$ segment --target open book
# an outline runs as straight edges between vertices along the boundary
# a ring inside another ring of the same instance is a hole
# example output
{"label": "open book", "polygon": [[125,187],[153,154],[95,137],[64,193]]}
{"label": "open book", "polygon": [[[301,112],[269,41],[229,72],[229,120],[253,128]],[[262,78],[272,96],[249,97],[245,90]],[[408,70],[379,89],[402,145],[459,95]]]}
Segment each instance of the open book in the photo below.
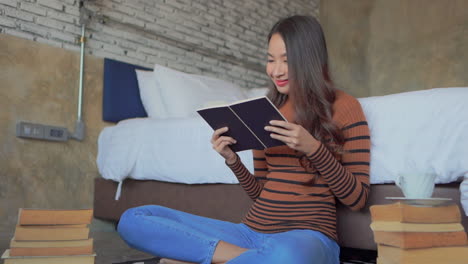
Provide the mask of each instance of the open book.
{"label": "open book", "polygon": [[274,105],[266,96],[254,98],[235,102],[228,105],[217,106],[199,109],[197,111],[208,124],[215,130],[226,126],[230,129],[222,135],[233,137],[238,143],[229,146],[235,152],[252,149],[263,149],[283,145],[284,143],[270,137],[271,132],[265,130],[264,127],[268,125],[270,120],[281,120],[288,121],[284,117]]}

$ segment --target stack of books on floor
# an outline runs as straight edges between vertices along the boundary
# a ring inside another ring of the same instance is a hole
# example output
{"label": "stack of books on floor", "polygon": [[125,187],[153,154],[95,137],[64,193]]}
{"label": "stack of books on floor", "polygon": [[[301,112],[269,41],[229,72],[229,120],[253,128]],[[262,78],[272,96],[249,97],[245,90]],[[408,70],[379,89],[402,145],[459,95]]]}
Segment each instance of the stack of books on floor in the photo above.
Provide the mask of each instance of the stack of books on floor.
{"label": "stack of books on floor", "polygon": [[464,264],[468,263],[468,248],[467,235],[461,222],[461,215],[459,207],[455,204],[438,206],[415,206],[399,202],[386,205],[375,205],[370,207],[371,217],[372,221],[371,226],[374,235],[374,239],[377,244],[378,254],[377,264],[439,264],[443,263],[458,264]]}
{"label": "stack of books on floor", "polygon": [[14,236],[11,241],[10,248],[5,251],[2,257],[4,264],[76,264],[93,264],[96,256],[93,250],[93,239],[89,237],[89,225],[91,221],[93,213],[93,209],[71,210],[22,209],[20,209]]}

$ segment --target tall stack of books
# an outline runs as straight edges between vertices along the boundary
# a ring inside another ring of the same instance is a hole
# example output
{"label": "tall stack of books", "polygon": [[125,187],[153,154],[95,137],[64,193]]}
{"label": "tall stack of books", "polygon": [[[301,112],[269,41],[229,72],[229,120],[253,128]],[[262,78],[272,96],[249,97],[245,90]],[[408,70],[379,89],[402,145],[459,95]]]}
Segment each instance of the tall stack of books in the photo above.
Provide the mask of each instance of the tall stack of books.
{"label": "tall stack of books", "polygon": [[375,205],[370,207],[371,217],[372,221],[371,226],[378,251],[378,264],[439,264],[443,263],[458,264],[464,264],[468,263],[468,248],[467,235],[461,222],[461,216],[459,207],[455,204],[439,206],[415,206],[399,202],[386,205]]}
{"label": "tall stack of books", "polygon": [[6,250],[2,256],[5,264],[56,264],[60,263],[75,264],[94,264],[95,256],[93,249],[93,239],[89,237],[89,225],[91,221],[93,213],[93,209],[70,210],[22,209],[19,210],[18,222],[16,227],[14,236],[11,241],[10,248]]}

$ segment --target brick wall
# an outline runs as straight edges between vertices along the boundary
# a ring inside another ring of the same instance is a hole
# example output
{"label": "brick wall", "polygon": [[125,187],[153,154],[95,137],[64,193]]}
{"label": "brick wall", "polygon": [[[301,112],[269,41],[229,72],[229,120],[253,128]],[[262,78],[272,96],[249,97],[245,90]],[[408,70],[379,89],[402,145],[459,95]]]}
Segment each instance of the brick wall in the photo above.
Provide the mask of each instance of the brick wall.
{"label": "brick wall", "polygon": [[[266,56],[266,35],[273,24],[280,18],[294,14],[318,15],[319,0],[240,0],[236,1],[226,0],[87,0],[84,5],[91,19],[87,22],[86,33],[86,53],[150,67],[156,63],[186,72],[213,76],[235,82],[244,87],[256,87],[265,85],[264,63]],[[13,35],[71,50],[79,51],[80,46],[77,40],[81,33],[79,0],[0,0],[0,33]]]}

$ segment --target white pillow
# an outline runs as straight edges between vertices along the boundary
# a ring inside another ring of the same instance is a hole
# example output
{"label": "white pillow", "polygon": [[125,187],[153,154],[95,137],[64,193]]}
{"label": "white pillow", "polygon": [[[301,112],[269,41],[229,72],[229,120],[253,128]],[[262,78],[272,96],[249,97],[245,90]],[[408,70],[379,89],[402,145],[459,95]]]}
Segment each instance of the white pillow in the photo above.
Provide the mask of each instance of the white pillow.
{"label": "white pillow", "polygon": [[371,183],[380,183],[393,182],[398,174],[404,172],[412,172],[433,173],[437,174],[436,183],[446,183],[455,181],[468,172],[468,88],[440,88],[434,89],[401,93],[383,96],[378,96],[359,99],[369,124],[371,139],[371,165],[370,169]]}
{"label": "white pillow", "polygon": [[184,117],[197,116],[196,110],[206,105],[207,103],[217,101],[229,102],[246,99],[246,96],[240,87],[232,83],[218,79],[204,76],[189,74],[170,69],[156,64],[153,71],[154,77],[159,84],[164,106],[167,111],[166,113],[168,118],[180,118]]}
{"label": "white pillow", "polygon": [[140,94],[141,101],[149,117],[158,118],[167,118],[167,112],[164,106],[159,83],[154,77],[153,71],[138,70],[137,68],[136,73]]}
{"label": "white pillow", "polygon": [[258,88],[251,88],[246,90],[246,94],[248,98],[254,98],[262,96],[265,96],[268,92],[268,87],[262,87]]}

